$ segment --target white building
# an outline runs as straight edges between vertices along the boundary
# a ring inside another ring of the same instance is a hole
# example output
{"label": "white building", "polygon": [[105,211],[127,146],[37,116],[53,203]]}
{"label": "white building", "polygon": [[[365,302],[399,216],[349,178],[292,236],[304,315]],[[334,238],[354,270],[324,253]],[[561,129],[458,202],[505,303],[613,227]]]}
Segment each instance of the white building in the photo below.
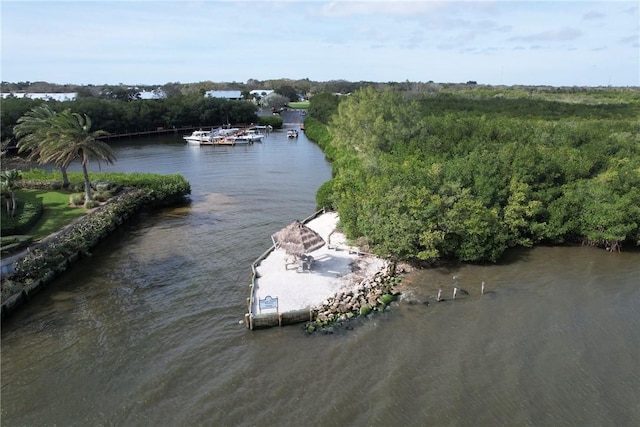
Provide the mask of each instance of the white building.
{"label": "white building", "polygon": [[156,90],[148,91],[144,90],[138,93],[138,98],[143,100],[156,99],[162,99],[166,98],[166,93],[161,89],[154,89]]}
{"label": "white building", "polygon": [[239,100],[243,99],[241,91],[237,90],[226,91],[222,90],[211,90],[206,92],[205,93],[204,97],[222,98],[230,100]]}
{"label": "white building", "polygon": [[77,92],[65,93],[35,93],[13,92],[10,93],[2,93],[1,96],[3,99],[11,96],[19,98],[41,99],[45,100],[68,101],[77,100]]}
{"label": "white building", "polygon": [[261,98],[269,95],[274,92],[274,90],[260,89],[250,90],[250,95],[253,95],[259,98]]}

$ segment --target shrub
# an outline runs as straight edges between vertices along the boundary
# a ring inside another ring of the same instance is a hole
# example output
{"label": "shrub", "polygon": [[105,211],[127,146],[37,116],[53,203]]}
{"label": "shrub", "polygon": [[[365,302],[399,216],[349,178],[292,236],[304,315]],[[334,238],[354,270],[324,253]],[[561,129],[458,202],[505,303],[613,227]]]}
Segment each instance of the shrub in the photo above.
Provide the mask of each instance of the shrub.
{"label": "shrub", "polygon": [[112,197],[112,195],[110,191],[96,191],[92,196],[94,200],[96,200],[100,202],[104,202],[108,200],[108,199]]}
{"label": "shrub", "polygon": [[327,159],[331,161],[336,158],[336,150],[332,143],[332,138],[326,125],[312,117],[307,117],[304,122],[305,128],[305,134],[307,138],[317,144],[324,152]]}
{"label": "shrub", "polygon": [[269,116],[259,116],[258,119],[258,123],[259,125],[263,125],[265,126],[270,125],[275,129],[281,129],[283,125],[283,121],[280,115],[271,115]]}
{"label": "shrub", "polygon": [[21,234],[27,233],[42,216],[43,210],[42,199],[30,199],[25,201],[19,200],[17,202],[17,209],[14,217],[9,217],[4,210],[2,211],[1,222],[1,227],[0,227],[2,236]]}
{"label": "shrub", "polygon": [[317,209],[335,210],[333,199],[333,180],[329,180],[322,184],[319,188],[316,193],[316,203]]}
{"label": "shrub", "polygon": [[83,205],[84,201],[84,193],[75,193],[70,195],[69,200],[70,204],[74,206],[79,206]]}
{"label": "shrub", "polygon": [[84,207],[87,209],[91,209],[99,206],[100,204],[99,202],[95,200],[93,200],[85,202]]}
{"label": "shrub", "polygon": [[45,190],[50,190],[52,185],[56,182],[50,179],[45,181],[42,181],[30,179],[26,179],[22,178],[24,179],[16,181],[16,187],[23,189]]}
{"label": "shrub", "polygon": [[91,187],[95,190],[99,192],[102,192],[107,191],[112,189],[116,186],[115,183],[107,180],[93,180],[95,181],[91,181]]}

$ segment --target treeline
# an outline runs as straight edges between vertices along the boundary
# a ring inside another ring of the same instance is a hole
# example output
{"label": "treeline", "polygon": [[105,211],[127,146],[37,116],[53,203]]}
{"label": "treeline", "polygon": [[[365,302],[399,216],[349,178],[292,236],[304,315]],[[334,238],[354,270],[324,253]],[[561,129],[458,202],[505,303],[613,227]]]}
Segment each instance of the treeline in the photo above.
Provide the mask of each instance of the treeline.
{"label": "treeline", "polygon": [[0,91],[4,93],[17,92],[47,92],[51,93],[74,92],[80,97],[89,97],[108,98],[125,100],[132,99],[141,91],[154,91],[161,92],[168,97],[176,96],[201,95],[210,90],[238,90],[248,99],[251,90],[273,90],[295,102],[297,95],[307,99],[321,93],[332,93],[347,94],[352,93],[364,87],[373,87],[381,90],[390,88],[407,93],[440,93],[451,91],[458,93],[468,93],[474,96],[490,96],[525,97],[529,96],[547,98],[565,94],[573,98],[578,94],[584,94],[591,98],[619,99],[620,97],[637,98],[637,87],[596,87],[566,86],[562,87],[517,85],[511,86],[479,84],[475,81],[459,82],[410,81],[398,82],[349,81],[343,79],[324,81],[316,81],[305,78],[301,79],[280,78],[264,80],[249,79],[245,82],[220,82],[206,81],[186,83],[168,82],[163,84],[143,85],[110,84],[96,85],[59,84],[41,81],[0,82]]}
{"label": "treeline", "polygon": [[9,97],[2,100],[2,108],[0,112],[1,136],[3,142],[14,140],[13,129],[19,118],[34,108],[46,102],[56,113],[66,109],[88,115],[93,123],[93,128],[103,130],[111,134],[121,134],[156,130],[160,128],[169,129],[174,128],[212,126],[228,124],[243,124],[258,123],[257,106],[251,102],[205,97],[198,94],[184,96],[176,96],[163,99],[122,101],[117,99],[79,98],[73,101],[48,101],[25,98]]}
{"label": "treeline", "polygon": [[[333,113],[323,123],[310,117],[305,126],[333,160],[333,178],[322,186],[317,195],[318,206],[335,208],[339,212],[342,226],[350,238],[360,240],[378,254],[431,262],[445,257],[465,261],[497,261],[509,247],[548,243],[583,242],[613,250],[640,242],[640,102],[587,104],[564,103],[535,99],[491,97],[476,99],[456,94],[411,96],[396,91],[367,88],[335,102]],[[326,118],[332,102],[320,96],[322,117]],[[311,99],[309,114],[313,116],[315,98]]]}

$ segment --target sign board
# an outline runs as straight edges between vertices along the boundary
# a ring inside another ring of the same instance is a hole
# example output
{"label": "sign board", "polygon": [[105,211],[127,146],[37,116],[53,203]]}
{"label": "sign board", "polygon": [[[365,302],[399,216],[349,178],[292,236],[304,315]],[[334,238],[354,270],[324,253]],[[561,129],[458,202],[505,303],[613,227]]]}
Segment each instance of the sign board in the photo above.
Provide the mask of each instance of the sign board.
{"label": "sign board", "polygon": [[259,308],[260,310],[267,309],[278,309],[278,298],[272,298],[272,297],[268,295],[263,299],[259,299]]}

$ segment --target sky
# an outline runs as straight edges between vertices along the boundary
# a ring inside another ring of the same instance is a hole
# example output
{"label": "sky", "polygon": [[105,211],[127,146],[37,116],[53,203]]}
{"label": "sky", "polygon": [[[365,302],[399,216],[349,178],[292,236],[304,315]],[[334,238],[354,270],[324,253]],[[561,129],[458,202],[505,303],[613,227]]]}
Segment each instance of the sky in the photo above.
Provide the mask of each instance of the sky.
{"label": "sky", "polygon": [[5,82],[43,81],[51,83],[86,85],[90,84],[161,85],[166,83],[227,82],[245,82],[250,79],[309,79],[313,81],[346,80],[350,81],[463,83],[469,81],[491,85],[607,86],[640,86],[640,2],[636,0],[613,0],[602,2],[567,0],[432,1],[428,0],[390,1],[313,0],[281,1],[150,0],[124,1],[75,0],[65,1],[0,0],[1,32],[0,78]]}

